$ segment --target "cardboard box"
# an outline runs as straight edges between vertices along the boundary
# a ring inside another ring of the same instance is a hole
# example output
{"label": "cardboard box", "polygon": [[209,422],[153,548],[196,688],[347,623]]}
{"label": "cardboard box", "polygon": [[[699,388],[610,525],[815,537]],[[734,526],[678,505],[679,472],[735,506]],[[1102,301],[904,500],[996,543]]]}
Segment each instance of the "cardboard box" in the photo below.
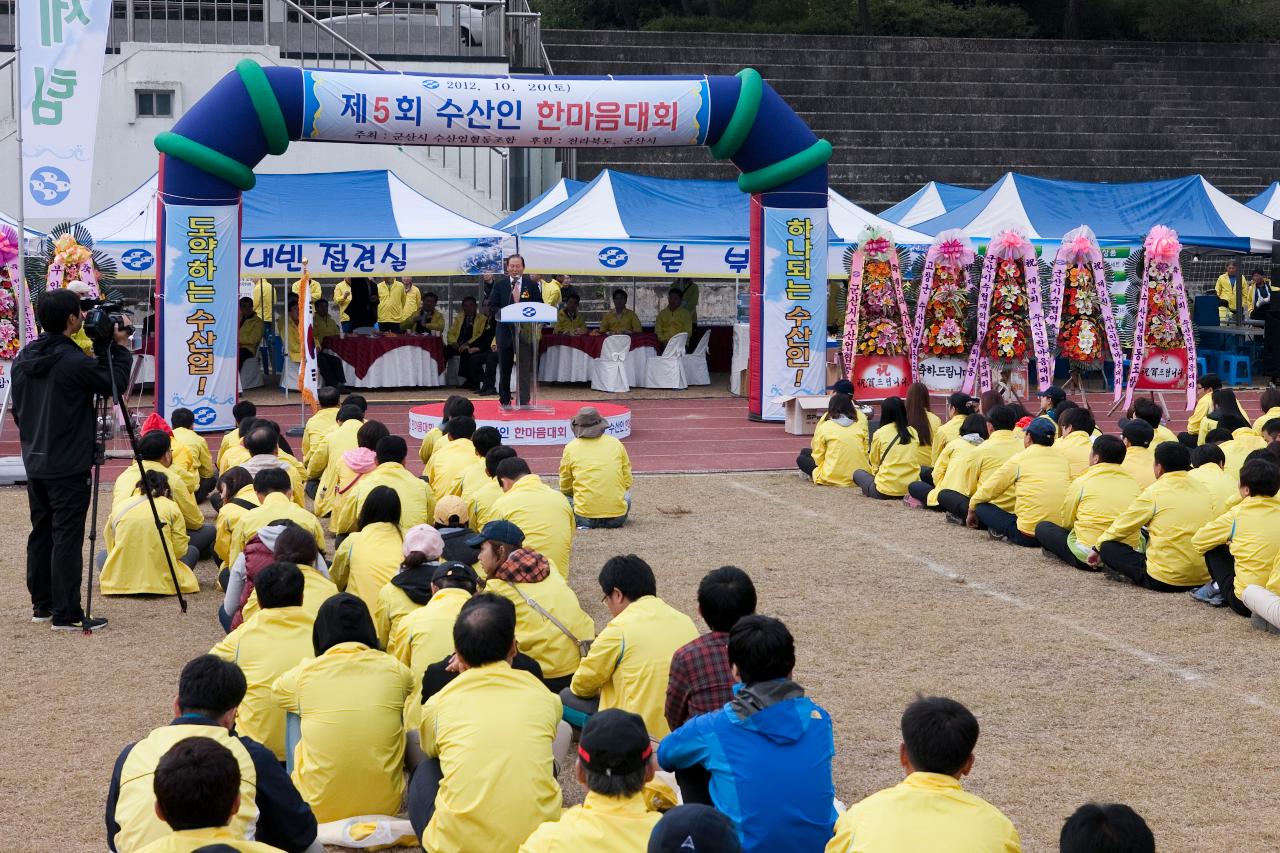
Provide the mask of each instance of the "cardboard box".
{"label": "cardboard box", "polygon": [[830,395],[811,396],[807,394],[778,398],[784,409],[784,429],[788,434],[799,435],[810,435],[815,432],[817,424],[826,411],[830,399]]}

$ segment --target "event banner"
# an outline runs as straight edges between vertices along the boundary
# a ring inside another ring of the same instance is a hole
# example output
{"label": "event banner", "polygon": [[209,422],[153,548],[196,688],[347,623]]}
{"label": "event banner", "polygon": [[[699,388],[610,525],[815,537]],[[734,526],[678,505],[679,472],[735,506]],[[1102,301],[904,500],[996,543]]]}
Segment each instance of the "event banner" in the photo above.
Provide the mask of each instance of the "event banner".
{"label": "event banner", "polygon": [[238,375],[237,364],[238,335],[236,310],[239,282],[236,252],[239,235],[239,206],[196,206],[164,204],[165,266],[161,283],[163,304],[160,338],[161,364],[157,370],[161,383],[156,395],[162,414],[168,419],[175,408],[184,407],[194,412],[197,431],[229,430],[236,425],[231,411],[236,399]]}
{"label": "event banner", "polygon": [[762,421],[781,421],[784,415],[780,398],[795,395],[820,395],[826,392],[826,246],[827,212],[825,208],[790,209],[765,207],[763,211],[763,294],[761,342]]}
{"label": "event banner", "polygon": [[749,246],[745,241],[739,244],[626,240],[563,239],[527,237],[519,240],[519,249],[531,269],[552,270],[579,275],[691,276],[703,278],[749,278]]}
{"label": "event banner", "polygon": [[912,380],[910,357],[905,355],[883,355],[875,356],[859,355],[854,358],[852,374],[852,382],[854,386],[854,399],[858,401],[878,401],[893,396],[905,397]]}
{"label": "event banner", "polygon": [[1187,387],[1187,369],[1188,357],[1186,348],[1175,349],[1148,349],[1143,358],[1140,372],[1134,388],[1140,391],[1165,391],[1182,390]]}
{"label": "event banner", "polygon": [[552,147],[678,146],[703,144],[708,133],[710,110],[709,86],[706,79],[650,79],[485,77],[304,69],[303,138],[308,140],[430,145]]}
{"label": "event banner", "polygon": [[22,162],[26,192],[36,206],[27,208],[29,217],[78,219],[89,215],[94,148],[107,34],[112,8],[111,0],[18,0],[20,21],[20,67]]}

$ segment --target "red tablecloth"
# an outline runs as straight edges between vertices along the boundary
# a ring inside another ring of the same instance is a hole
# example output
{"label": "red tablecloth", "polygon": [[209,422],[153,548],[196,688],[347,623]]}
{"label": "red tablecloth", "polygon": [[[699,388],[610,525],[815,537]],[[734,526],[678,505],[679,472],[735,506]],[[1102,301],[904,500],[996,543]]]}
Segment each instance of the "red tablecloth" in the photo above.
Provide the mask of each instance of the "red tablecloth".
{"label": "red tablecloth", "polygon": [[359,335],[349,335],[341,338],[331,337],[326,340],[324,348],[331,351],[345,362],[350,364],[359,378],[363,378],[373,363],[381,356],[394,349],[405,346],[413,346],[424,350],[435,359],[442,371],[444,367],[444,346],[441,337],[426,335],[397,335],[374,337]]}
{"label": "red tablecloth", "polygon": [[[542,335],[539,351],[544,354],[548,348],[558,346],[568,347],[580,350],[591,358],[599,358],[607,335],[572,335],[551,333]],[[631,342],[630,350],[634,350],[647,347],[658,349],[659,345],[656,335],[652,333],[644,332],[635,334],[630,334]]]}

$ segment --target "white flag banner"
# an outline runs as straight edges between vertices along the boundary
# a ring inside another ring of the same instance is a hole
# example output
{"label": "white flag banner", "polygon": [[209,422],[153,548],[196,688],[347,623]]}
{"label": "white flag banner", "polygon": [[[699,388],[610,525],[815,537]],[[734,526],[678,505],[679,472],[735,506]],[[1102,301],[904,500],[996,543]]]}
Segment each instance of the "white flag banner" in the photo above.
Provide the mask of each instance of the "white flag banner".
{"label": "white flag banner", "polygon": [[20,67],[22,159],[28,216],[39,218],[83,218],[90,214],[93,158],[111,0],[18,0],[20,23]]}
{"label": "white flag banner", "polygon": [[[300,299],[298,308],[299,320],[297,327],[291,330],[300,337],[299,390],[303,399],[313,412],[319,410],[318,395],[320,385],[318,369],[318,357],[315,342],[313,323],[313,302],[309,299]],[[299,293],[309,293],[310,277],[305,268],[299,283]]]}

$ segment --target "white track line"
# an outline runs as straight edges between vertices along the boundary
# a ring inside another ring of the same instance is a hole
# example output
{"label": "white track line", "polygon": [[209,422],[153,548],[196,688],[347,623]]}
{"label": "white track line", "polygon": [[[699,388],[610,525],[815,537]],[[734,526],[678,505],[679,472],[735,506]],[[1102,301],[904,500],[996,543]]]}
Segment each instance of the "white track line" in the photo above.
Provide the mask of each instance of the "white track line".
{"label": "white track line", "polygon": [[[878,549],[897,558],[905,558],[932,573],[948,580],[962,582],[963,587],[1023,610],[1034,613],[1037,617],[1050,620],[1070,630],[1088,637],[1187,682],[1206,684],[1232,696],[1242,703],[1265,710],[1280,717],[1280,708],[1252,694],[1241,693],[1227,688],[1195,670],[1181,667],[1131,643],[1076,622],[1011,593],[1006,592],[987,582],[969,579],[957,568],[905,550],[898,546],[891,548],[879,539],[868,536],[855,529],[845,528],[841,534],[857,540],[863,545]],[[786,506],[816,519],[831,521],[829,516],[806,507],[792,505],[770,492],[744,483],[738,480],[731,480],[732,486],[760,498]]]}

